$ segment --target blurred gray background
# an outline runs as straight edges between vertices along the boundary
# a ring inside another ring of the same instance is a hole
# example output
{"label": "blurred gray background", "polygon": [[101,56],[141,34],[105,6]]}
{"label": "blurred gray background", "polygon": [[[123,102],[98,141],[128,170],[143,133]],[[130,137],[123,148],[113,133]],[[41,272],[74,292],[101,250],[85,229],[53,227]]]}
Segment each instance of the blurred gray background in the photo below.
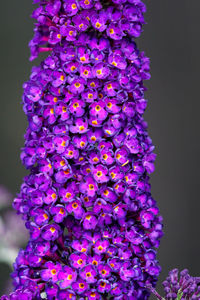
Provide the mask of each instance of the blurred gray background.
{"label": "blurred gray background", "polygon": [[[147,84],[149,89],[145,96],[149,99],[148,108],[145,117],[149,124],[149,132],[156,147],[157,159],[155,173],[151,176],[152,192],[158,203],[161,213],[164,218],[164,226],[165,235],[162,240],[159,252],[159,259],[162,266],[162,271],[158,287],[170,269],[175,267],[189,269],[191,274],[195,276],[200,275],[200,261],[199,257],[200,247],[199,236],[200,232],[199,219],[200,204],[199,189],[199,173],[200,165],[199,152],[200,148],[199,119],[200,101],[199,97],[200,79],[199,73],[200,67],[200,19],[199,15],[200,7],[200,0],[145,0],[148,10],[146,16],[147,24],[141,37],[138,41],[140,47],[151,59],[151,70],[152,78]],[[19,159],[20,149],[23,145],[23,136],[26,126],[26,119],[21,107],[22,83],[28,80],[32,64],[28,60],[29,56],[28,41],[32,38],[33,20],[29,18],[33,8],[31,0],[14,0],[6,1],[0,0],[0,39],[1,43],[0,52],[1,77],[0,84],[0,183],[4,185],[15,195],[19,190],[25,171]],[[0,296],[5,285],[5,278],[11,270],[5,265],[0,264]]]}

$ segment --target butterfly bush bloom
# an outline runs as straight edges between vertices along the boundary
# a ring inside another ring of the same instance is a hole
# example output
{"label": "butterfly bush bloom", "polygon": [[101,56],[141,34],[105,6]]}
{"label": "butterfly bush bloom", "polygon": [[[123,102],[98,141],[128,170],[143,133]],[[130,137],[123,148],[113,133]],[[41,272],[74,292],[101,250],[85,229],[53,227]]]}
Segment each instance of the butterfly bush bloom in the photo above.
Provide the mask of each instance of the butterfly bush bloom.
{"label": "butterfly bush bloom", "polygon": [[154,169],[155,154],[153,154],[154,147],[147,131],[147,124],[142,117],[148,103],[145,98],[143,80],[149,79],[149,59],[136,47],[135,38],[140,35],[144,21],[145,6],[141,0],[114,0],[110,1],[86,0],[33,0],[40,5],[31,15],[36,19],[34,36],[29,45],[31,50],[31,60],[37,57],[40,52],[51,51],[50,55],[38,66],[33,67],[29,82],[24,83],[23,108],[29,123],[25,136],[25,144],[21,156],[22,162],[30,172],[25,178],[20,191],[13,204],[18,213],[22,214],[30,234],[30,239],[25,250],[21,250],[14,264],[13,280],[16,291],[8,299],[104,299],[111,297],[115,299],[148,299],[150,293],[145,284],[150,283],[155,286],[161,268],[155,256],[162,233],[162,220],[155,201],[152,197],[149,175]]}
{"label": "butterfly bush bloom", "polygon": [[166,279],[162,284],[164,288],[165,296],[165,298],[164,298],[158,294],[156,290],[152,287],[152,285],[148,283],[147,286],[152,293],[160,300],[171,300],[175,299],[178,300],[180,299],[185,300],[199,300],[200,298],[200,277],[194,277],[190,275],[187,269],[182,270],[179,274],[179,269],[172,269],[169,273]]}

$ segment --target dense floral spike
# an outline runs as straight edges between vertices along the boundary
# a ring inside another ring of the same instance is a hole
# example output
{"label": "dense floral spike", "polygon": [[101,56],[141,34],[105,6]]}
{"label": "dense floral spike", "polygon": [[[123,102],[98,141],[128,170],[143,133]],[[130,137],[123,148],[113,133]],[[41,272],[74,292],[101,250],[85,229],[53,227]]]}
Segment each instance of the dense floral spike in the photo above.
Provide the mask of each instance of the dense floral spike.
{"label": "dense floral spike", "polygon": [[21,251],[15,263],[13,277],[16,293],[26,293],[26,289],[33,290],[33,299],[45,298],[50,299],[96,299],[148,299],[149,293],[146,284],[150,283],[155,286],[160,269],[155,253],[162,235],[162,219],[150,191],[149,174],[154,171],[154,148],[147,132],[147,124],[142,117],[148,103],[144,96],[143,80],[149,79],[149,59],[138,50],[133,38],[139,36],[144,19],[145,5],[139,0],[120,1],[68,0],[35,1],[40,4],[32,16],[37,19],[34,38],[30,43],[32,59],[41,51],[52,50],[51,55],[44,60],[39,67],[34,67],[29,81],[24,84],[23,105],[29,124],[25,137],[25,146],[22,151],[21,158],[23,163],[30,172],[25,178],[19,195],[14,201],[14,207],[23,217],[30,232],[30,240],[25,250]]}

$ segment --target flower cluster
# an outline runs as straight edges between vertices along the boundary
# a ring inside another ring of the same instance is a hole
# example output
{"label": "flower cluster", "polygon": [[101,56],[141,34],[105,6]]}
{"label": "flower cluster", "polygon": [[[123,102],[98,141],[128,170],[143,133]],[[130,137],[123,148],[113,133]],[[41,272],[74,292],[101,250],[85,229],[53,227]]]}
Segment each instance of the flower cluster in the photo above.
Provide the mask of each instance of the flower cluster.
{"label": "flower cluster", "polygon": [[31,60],[37,57],[40,52],[51,50],[55,45],[65,41],[74,42],[83,32],[95,32],[97,36],[102,36],[102,35],[111,40],[121,40],[124,36],[133,37],[138,37],[141,33],[144,22],[144,17],[143,15],[146,10],[145,6],[141,0],[105,0],[101,1],[97,0],[45,0],[33,0],[34,3],[40,3],[40,7],[33,12],[32,16],[37,22],[35,28],[35,33],[33,38],[29,44],[31,51]]}
{"label": "flower cluster", "polygon": [[13,280],[18,293],[25,293],[26,289],[33,290],[33,299],[40,299],[44,294],[47,299],[108,299],[148,299],[149,293],[145,283],[150,283],[155,286],[160,269],[155,253],[162,235],[162,221],[155,200],[151,197],[149,174],[154,171],[154,147],[147,131],[147,124],[142,117],[148,103],[144,96],[143,80],[149,79],[149,59],[137,49],[133,37],[140,34],[145,6],[140,0],[80,1],[41,1],[41,5],[33,14],[37,18],[36,35],[31,43],[32,57],[36,56],[44,40],[51,46],[52,53],[38,67],[34,67],[29,81],[24,84],[23,106],[29,122],[21,157],[23,163],[31,173],[26,176],[19,195],[14,201],[14,207],[23,217],[30,234],[30,240],[25,250],[21,250],[14,265]]}
{"label": "flower cluster", "polygon": [[155,295],[157,299],[162,300],[200,300],[200,277],[194,277],[190,276],[187,269],[184,269],[184,270],[180,272],[180,277],[178,269],[174,269],[169,272],[168,278],[167,276],[166,280],[163,283],[164,290],[165,294],[165,298],[164,298],[155,290],[151,284],[152,283],[147,283],[146,286],[151,292],[151,293]]}
{"label": "flower cluster", "polygon": [[184,270],[180,272],[180,277],[178,269],[174,269],[169,272],[168,278],[167,276],[166,280],[163,283],[163,285],[165,293],[166,300],[174,299],[179,298],[177,299],[188,300],[199,300],[200,298],[200,277],[194,277],[190,276],[187,269],[184,269]]}

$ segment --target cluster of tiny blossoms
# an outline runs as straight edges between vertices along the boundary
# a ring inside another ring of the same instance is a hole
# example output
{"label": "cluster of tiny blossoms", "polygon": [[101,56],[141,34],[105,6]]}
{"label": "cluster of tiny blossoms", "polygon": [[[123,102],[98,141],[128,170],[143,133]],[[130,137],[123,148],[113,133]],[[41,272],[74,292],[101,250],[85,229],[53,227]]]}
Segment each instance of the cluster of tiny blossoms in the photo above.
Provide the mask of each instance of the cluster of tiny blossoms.
{"label": "cluster of tiny blossoms", "polygon": [[164,290],[165,292],[165,296],[166,300],[176,299],[187,300],[199,300],[200,298],[200,277],[194,277],[190,276],[187,269],[184,269],[184,270],[180,272],[180,277],[178,269],[174,269],[169,272],[168,278],[167,276],[166,280],[163,283]]}
{"label": "cluster of tiny blossoms", "polygon": [[156,258],[156,252],[162,233],[162,218],[150,191],[149,174],[154,171],[154,148],[147,132],[147,124],[142,117],[147,105],[144,95],[143,80],[149,79],[149,59],[137,49],[134,38],[140,35],[145,7],[141,0],[115,0],[111,1],[75,0],[35,1],[41,5],[33,14],[37,21],[34,38],[30,43],[32,59],[41,51],[52,50],[51,55],[44,60],[39,67],[34,67],[29,81],[24,84],[23,106],[29,123],[21,156],[22,161],[30,173],[25,179],[19,195],[14,201],[14,207],[23,217],[30,234],[30,240],[25,250],[21,250],[14,265],[13,280],[16,291],[9,297],[3,296],[2,299],[109,299],[148,299],[149,293],[146,284],[155,285],[160,271],[160,267]]}

